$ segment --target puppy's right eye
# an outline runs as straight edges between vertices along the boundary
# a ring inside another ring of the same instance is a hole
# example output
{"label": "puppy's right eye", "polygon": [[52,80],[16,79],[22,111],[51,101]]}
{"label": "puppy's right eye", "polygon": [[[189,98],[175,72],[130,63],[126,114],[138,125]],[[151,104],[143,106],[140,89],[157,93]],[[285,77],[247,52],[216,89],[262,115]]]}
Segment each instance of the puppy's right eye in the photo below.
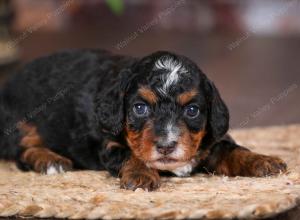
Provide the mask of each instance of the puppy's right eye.
{"label": "puppy's right eye", "polygon": [[144,103],[136,103],[135,105],[134,103],[133,109],[134,113],[138,116],[140,117],[144,117],[148,115],[149,113],[149,107]]}

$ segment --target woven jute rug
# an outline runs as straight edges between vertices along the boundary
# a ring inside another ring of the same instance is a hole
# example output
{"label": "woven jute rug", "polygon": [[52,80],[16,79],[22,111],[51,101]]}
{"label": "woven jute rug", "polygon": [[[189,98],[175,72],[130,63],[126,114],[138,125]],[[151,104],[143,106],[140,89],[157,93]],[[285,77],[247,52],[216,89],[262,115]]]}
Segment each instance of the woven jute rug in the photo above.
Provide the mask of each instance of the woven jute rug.
{"label": "woven jute rug", "polygon": [[74,219],[83,218],[93,219],[100,218],[106,219],[143,218],[168,218],[172,219],[191,218],[258,218],[269,217],[285,211],[299,205],[300,200],[300,124],[280,127],[257,128],[231,131],[232,136],[240,143],[255,151],[266,154],[280,156],[288,163],[289,169],[287,174],[282,174],[276,177],[252,178],[237,177],[231,178],[220,176],[201,174],[189,178],[165,177],[160,190],[153,192],[146,192],[139,189],[134,192],[119,189],[119,180],[109,176],[107,172],[86,171],[70,172],[62,174],[47,176],[30,172],[24,173],[17,170],[12,163],[0,162],[0,216],[39,217],[45,217],[70,218]]}

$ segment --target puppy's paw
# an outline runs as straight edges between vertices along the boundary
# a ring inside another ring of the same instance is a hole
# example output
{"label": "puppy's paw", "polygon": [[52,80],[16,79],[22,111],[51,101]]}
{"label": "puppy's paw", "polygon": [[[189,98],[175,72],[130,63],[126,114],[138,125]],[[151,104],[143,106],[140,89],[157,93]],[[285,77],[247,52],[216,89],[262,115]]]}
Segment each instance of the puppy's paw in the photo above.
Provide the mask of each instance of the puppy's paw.
{"label": "puppy's paw", "polygon": [[68,159],[49,150],[49,149],[41,147],[33,147],[26,149],[22,154],[20,158],[20,162],[31,169],[37,172],[45,174],[51,174],[62,173],[66,171],[71,170],[73,165],[71,160]]}
{"label": "puppy's paw", "polygon": [[72,170],[72,164],[71,160],[68,159],[63,157],[57,156],[53,156],[55,157],[47,158],[43,158],[39,159],[35,162],[34,167],[35,171],[45,174],[50,175],[62,173]]}
{"label": "puppy's paw", "polygon": [[160,178],[158,173],[157,172],[145,173],[147,172],[137,172],[131,171],[133,172],[124,173],[122,176],[120,184],[121,184],[121,188],[127,189],[130,190],[136,190],[137,188],[141,188],[145,190],[152,191],[160,187]]}
{"label": "puppy's paw", "polygon": [[284,172],[287,170],[287,166],[285,162],[279,158],[277,157],[268,156],[262,155],[256,154],[258,155],[253,155],[251,159],[251,163],[249,169],[250,167],[249,173],[250,171],[251,176],[260,177],[268,176],[273,175],[280,174],[278,173]]}

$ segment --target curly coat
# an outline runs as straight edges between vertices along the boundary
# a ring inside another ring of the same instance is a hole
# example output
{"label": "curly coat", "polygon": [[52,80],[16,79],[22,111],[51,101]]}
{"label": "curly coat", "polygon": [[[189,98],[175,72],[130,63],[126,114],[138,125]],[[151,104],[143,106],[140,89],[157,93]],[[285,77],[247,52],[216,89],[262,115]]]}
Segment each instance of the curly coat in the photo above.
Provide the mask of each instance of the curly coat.
{"label": "curly coat", "polygon": [[38,59],[27,65],[3,86],[1,90],[0,118],[1,134],[0,141],[0,158],[16,161],[19,167],[24,170],[34,170],[38,172],[50,174],[75,169],[107,170],[114,176],[121,176],[121,187],[129,189],[143,188],[153,190],[160,186],[159,176],[161,172],[170,171],[179,176],[185,176],[195,172],[203,171],[232,176],[264,176],[286,170],[286,164],[278,158],[256,154],[238,145],[226,134],[229,126],[229,113],[215,86],[195,64],[186,57],[163,51],[154,53],[141,59],[116,55],[100,50],[69,50]]}

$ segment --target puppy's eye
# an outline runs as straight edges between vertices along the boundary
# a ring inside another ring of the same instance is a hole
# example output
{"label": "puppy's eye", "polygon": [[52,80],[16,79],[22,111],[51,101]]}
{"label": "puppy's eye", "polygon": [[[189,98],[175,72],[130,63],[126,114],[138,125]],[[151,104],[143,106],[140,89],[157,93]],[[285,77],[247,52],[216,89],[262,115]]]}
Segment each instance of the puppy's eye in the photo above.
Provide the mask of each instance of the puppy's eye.
{"label": "puppy's eye", "polygon": [[148,106],[144,103],[136,103],[138,104],[134,104],[133,109],[134,113],[138,116],[143,117],[143,116],[147,116],[149,112],[149,110]]}
{"label": "puppy's eye", "polygon": [[184,115],[189,118],[196,118],[199,114],[199,108],[195,105],[189,105],[185,107],[184,111]]}

